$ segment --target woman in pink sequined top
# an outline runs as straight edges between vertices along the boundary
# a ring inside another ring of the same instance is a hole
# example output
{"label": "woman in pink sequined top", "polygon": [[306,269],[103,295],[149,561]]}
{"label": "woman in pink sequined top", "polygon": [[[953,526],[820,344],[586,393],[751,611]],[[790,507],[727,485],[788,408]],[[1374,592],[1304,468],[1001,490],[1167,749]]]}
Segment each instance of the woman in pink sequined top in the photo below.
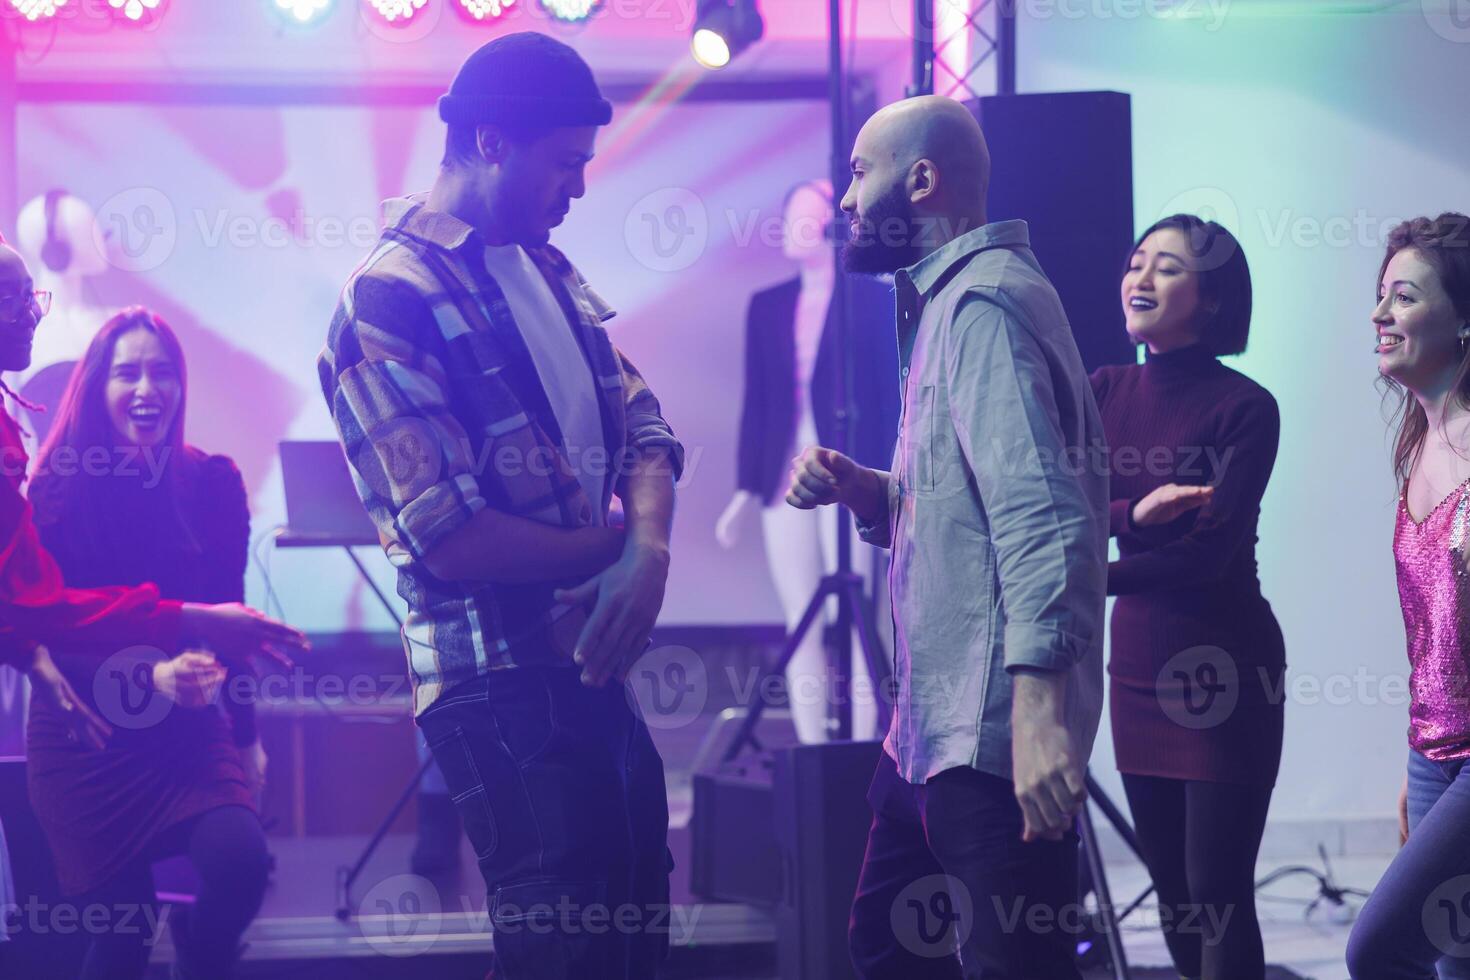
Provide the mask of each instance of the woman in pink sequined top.
{"label": "woman in pink sequined top", "polygon": [[1399,806],[1403,846],[1359,915],[1349,940],[1347,962],[1353,980],[1422,980],[1436,971],[1441,979],[1470,978],[1470,766],[1470,590],[1466,535],[1470,530],[1470,217],[1446,213],[1434,219],[1418,218],[1394,228],[1380,272],[1375,322],[1380,375],[1401,397],[1394,462],[1401,489],[1395,525],[1394,554],[1411,670],[1408,773]]}

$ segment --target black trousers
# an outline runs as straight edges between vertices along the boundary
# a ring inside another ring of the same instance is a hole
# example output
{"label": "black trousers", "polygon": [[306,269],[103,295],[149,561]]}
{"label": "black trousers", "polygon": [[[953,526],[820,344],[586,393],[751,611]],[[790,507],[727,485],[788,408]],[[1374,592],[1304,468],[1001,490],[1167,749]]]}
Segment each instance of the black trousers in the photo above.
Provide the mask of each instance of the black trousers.
{"label": "black trousers", "polygon": [[623,687],[614,682],[601,689],[584,687],[575,668],[523,668],[498,671],[450,691],[418,720],[458,808],[486,884],[496,957],[495,980],[643,980],[655,977],[668,949],[670,928],[668,814],[663,764],[644,722],[633,713]]}
{"label": "black trousers", "polygon": [[1255,866],[1273,788],[1123,774],[1123,781],[1140,847],[1159,896],[1161,926],[1176,968],[1182,977],[1209,980],[1261,980],[1265,973],[1264,953],[1255,904]]}
{"label": "black trousers", "polygon": [[850,921],[848,942],[857,974],[866,980],[920,980],[925,977],[975,980],[1078,980],[1074,949],[1082,925],[1078,891],[1078,837],[1070,830],[1062,841],[1022,842],[1023,819],[1011,781],[967,768],[949,769],[922,785],[909,784],[898,775],[893,759],[883,754],[868,794],[874,817]]}

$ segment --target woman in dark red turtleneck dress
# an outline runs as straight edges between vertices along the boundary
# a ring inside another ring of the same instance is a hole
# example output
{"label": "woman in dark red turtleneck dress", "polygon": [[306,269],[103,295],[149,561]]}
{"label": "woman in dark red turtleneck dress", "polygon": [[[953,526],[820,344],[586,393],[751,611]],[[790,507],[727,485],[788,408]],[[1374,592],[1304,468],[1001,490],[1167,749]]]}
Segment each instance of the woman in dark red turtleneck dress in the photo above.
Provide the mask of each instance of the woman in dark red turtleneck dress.
{"label": "woman in dark red turtleneck dress", "polygon": [[1260,589],[1254,553],[1260,506],[1278,450],[1279,416],[1275,400],[1264,388],[1216,359],[1245,349],[1251,310],[1250,273],[1239,244],[1224,227],[1176,214],[1141,235],[1123,278],[1122,295],[1130,337],[1148,348],[1144,364],[1101,368],[1091,377],[1111,454],[1111,524],[1121,555],[1109,568],[1108,594],[1117,596],[1111,625],[1110,706],[1115,752],[1144,856],[1159,893],[1166,939],[1181,976],[1211,980],[1259,980],[1264,974],[1264,956],[1254,903],[1254,866],[1282,751],[1284,644],[1279,626]]}

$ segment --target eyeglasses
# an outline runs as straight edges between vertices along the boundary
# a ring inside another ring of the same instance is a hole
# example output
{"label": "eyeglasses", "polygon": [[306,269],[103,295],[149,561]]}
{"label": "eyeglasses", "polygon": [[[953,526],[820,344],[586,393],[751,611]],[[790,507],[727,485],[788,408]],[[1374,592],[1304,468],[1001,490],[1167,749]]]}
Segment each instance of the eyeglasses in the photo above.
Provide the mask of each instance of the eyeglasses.
{"label": "eyeglasses", "polygon": [[0,318],[13,319],[33,303],[39,317],[45,317],[51,309],[53,295],[51,291],[45,290],[36,290],[30,293],[22,293],[8,296],[0,297]]}

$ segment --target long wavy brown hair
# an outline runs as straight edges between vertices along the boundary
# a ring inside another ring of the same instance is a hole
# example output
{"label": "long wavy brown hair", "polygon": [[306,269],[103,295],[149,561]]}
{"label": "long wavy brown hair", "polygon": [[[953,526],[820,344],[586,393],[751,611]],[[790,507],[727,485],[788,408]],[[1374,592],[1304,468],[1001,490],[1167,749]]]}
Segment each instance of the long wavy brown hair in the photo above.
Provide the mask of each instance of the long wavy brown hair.
{"label": "long wavy brown hair", "polygon": [[[1379,301],[1378,291],[1388,264],[1398,252],[1411,247],[1436,271],[1460,318],[1470,322],[1470,217],[1456,212],[1446,212],[1433,219],[1421,216],[1401,223],[1390,232],[1386,250],[1374,289],[1375,303]],[[1395,394],[1399,400],[1390,420],[1397,428],[1393,457],[1394,470],[1400,486],[1406,484],[1424,446],[1429,427],[1425,411],[1413,394],[1397,381],[1380,375],[1385,397]],[[1452,386],[1453,396],[1460,407],[1470,409],[1470,345],[1462,350]]]}
{"label": "long wavy brown hair", "polygon": [[[85,553],[104,554],[135,544],[141,525],[151,525],[149,537],[158,544],[194,552],[200,548],[181,507],[185,489],[195,475],[197,453],[189,451],[184,442],[188,382],[183,350],[174,331],[160,316],[142,307],[130,307],[110,318],[94,337],[69,379],[50,433],[40,451],[30,493],[41,523],[59,523],[65,536]],[[119,439],[106,406],[106,387],[118,340],[138,328],[154,334],[175,367],[180,385],[180,401],[166,437],[154,453],[163,460],[161,483],[146,487],[134,472],[142,472],[142,464],[110,466],[107,473],[89,473],[72,466],[52,466],[57,452],[65,447],[76,459],[99,446],[107,451],[111,462],[118,462]]]}

